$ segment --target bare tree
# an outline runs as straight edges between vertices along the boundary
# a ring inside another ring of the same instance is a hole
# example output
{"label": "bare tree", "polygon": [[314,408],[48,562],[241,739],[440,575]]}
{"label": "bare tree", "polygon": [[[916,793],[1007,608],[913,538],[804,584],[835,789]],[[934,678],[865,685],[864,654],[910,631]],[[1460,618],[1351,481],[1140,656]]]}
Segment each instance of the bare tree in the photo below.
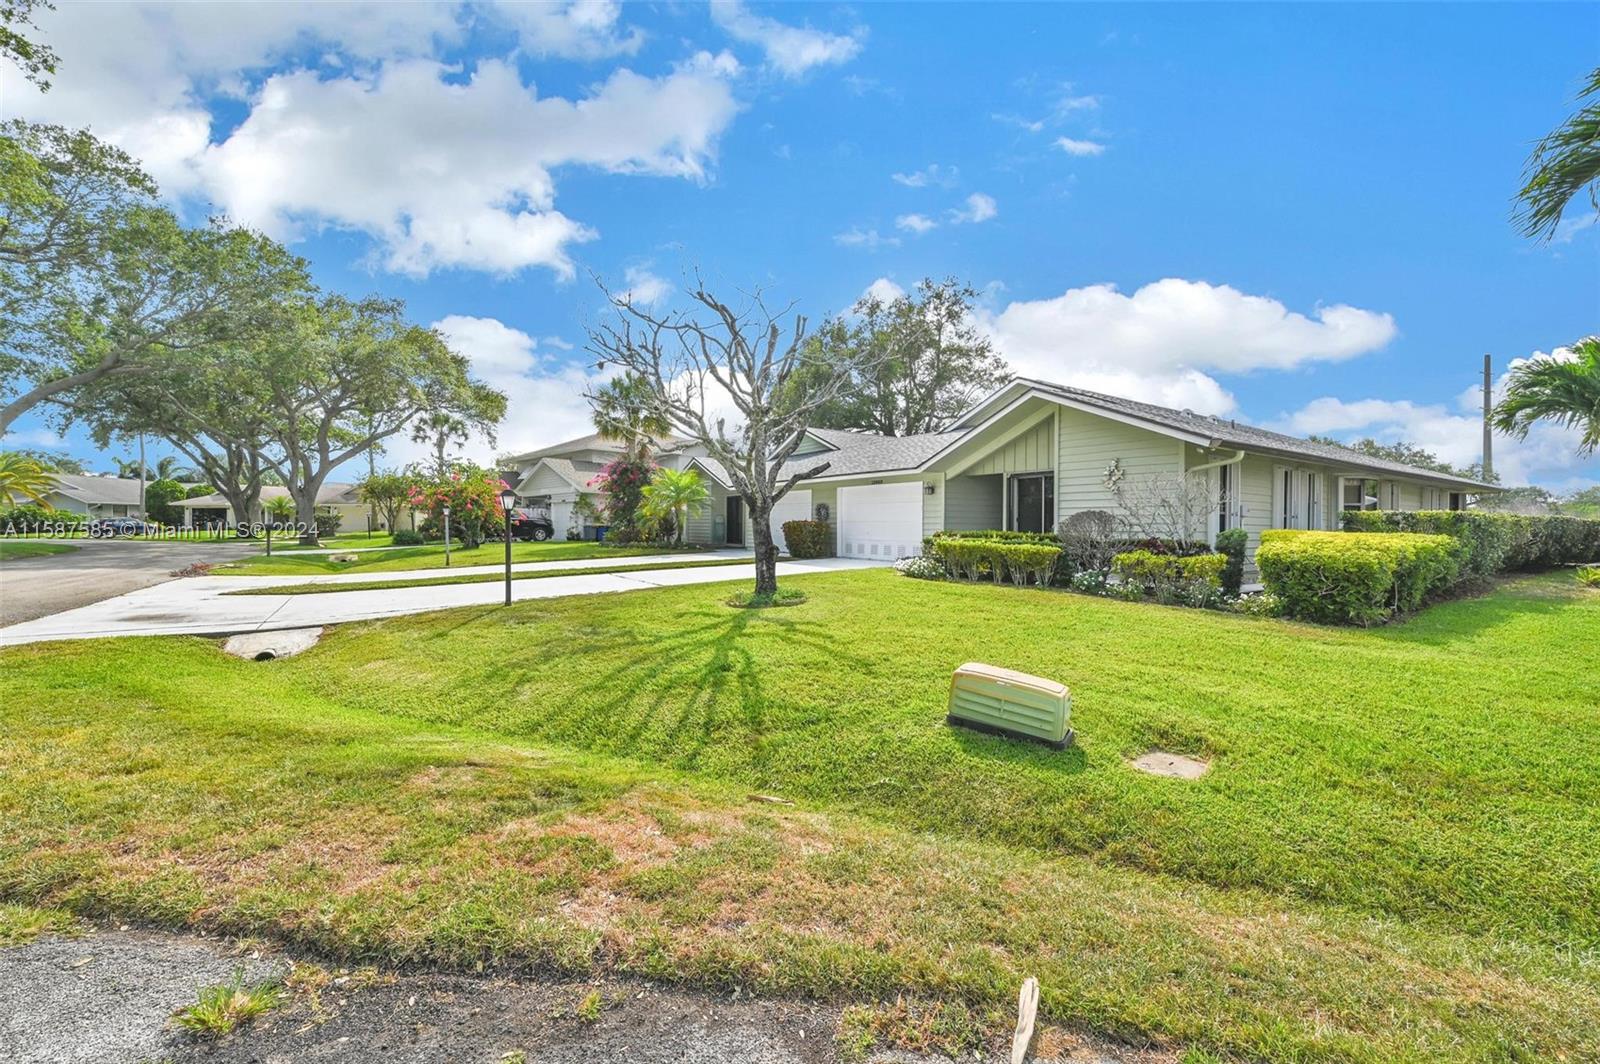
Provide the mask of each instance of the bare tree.
{"label": "bare tree", "polygon": [[[704,446],[710,457],[722,464],[750,512],[756,559],[756,595],[770,595],[777,590],[776,557],[770,522],[772,509],[799,481],[825,473],[831,463],[790,462],[817,409],[836,398],[844,384],[875,355],[867,353],[828,357],[807,341],[806,318],[795,314],[791,328],[783,325],[794,305],[773,313],[756,290],[740,310],[708,293],[698,277],[691,297],[698,309],[661,316],[636,306],[626,294],[616,296],[602,287],[615,310],[615,321],[589,330],[588,348],[602,367],[612,363],[643,380],[645,401],[676,431]],[[738,416],[734,424],[708,410],[708,402],[725,398]]]}
{"label": "bare tree", "polygon": [[1108,482],[1123,519],[1130,530],[1139,536],[1172,540],[1189,540],[1206,529],[1209,516],[1216,508],[1217,501],[1205,476],[1173,472],[1158,472],[1123,478],[1120,474],[1114,478],[1108,477]]}

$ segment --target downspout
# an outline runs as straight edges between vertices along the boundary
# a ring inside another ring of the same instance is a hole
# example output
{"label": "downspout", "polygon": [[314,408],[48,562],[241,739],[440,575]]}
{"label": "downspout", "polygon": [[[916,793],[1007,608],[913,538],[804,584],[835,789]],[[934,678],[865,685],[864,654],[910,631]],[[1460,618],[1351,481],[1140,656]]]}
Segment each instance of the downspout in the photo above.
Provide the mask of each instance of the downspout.
{"label": "downspout", "polygon": [[[1236,465],[1242,462],[1245,457],[1246,453],[1243,449],[1238,449],[1232,457],[1206,463],[1187,469],[1186,473],[1202,472],[1221,467]],[[1222,505],[1227,507],[1229,500],[1222,500]],[[1216,448],[1208,447],[1208,451]]]}

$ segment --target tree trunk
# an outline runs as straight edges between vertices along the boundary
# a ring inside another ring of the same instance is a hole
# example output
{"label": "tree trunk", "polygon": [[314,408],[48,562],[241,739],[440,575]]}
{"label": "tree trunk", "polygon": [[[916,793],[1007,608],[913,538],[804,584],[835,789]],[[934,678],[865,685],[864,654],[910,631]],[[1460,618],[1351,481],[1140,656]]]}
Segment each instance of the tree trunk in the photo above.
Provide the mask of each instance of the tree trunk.
{"label": "tree trunk", "polygon": [[299,536],[300,545],[316,546],[319,542],[316,520],[316,498],[320,485],[302,486],[292,491],[296,507],[296,522],[300,525],[302,530]]}
{"label": "tree trunk", "polygon": [[255,521],[255,513],[259,496],[259,488],[253,493],[246,489],[220,487],[220,492],[227,499],[234,516],[236,529],[243,528],[247,534]]}
{"label": "tree trunk", "polygon": [[770,521],[771,516],[770,501],[757,502],[747,499],[751,512],[753,542],[755,551],[756,595],[771,595],[777,592],[776,560],[778,551],[772,540]]}

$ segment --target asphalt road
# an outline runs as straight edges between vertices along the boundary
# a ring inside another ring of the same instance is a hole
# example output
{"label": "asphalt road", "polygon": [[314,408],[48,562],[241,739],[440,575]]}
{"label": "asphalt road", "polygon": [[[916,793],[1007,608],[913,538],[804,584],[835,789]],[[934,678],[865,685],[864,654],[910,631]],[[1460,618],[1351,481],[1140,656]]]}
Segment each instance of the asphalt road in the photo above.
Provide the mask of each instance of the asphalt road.
{"label": "asphalt road", "polygon": [[[176,1008],[195,1001],[200,988],[229,980],[237,969],[247,984],[286,974],[290,960],[269,950],[239,950],[222,941],[155,932],[106,930],[76,938],[49,938],[0,952],[0,1060],[22,1064],[135,1064],[155,1060],[184,1064],[564,1064],[834,1064],[841,1058],[834,1040],[839,1018],[838,1006],[697,992],[607,978],[590,982],[417,973],[367,979],[342,977],[320,989],[314,1001],[304,990],[255,1022],[219,1039],[199,1038],[174,1028],[168,1019]],[[1034,1046],[1036,1064],[1174,1064],[1175,1052],[1133,1048],[1086,1036],[1064,1034]],[[946,1056],[892,1051],[871,1054],[870,1064],[949,1064]],[[1000,1064],[1009,1058],[1007,1042],[962,1057],[964,1064]],[[579,1016],[579,1005],[593,992],[601,1006],[597,1015]]]}
{"label": "asphalt road", "polygon": [[230,561],[260,552],[260,545],[245,543],[135,541],[122,539],[93,540],[81,539],[69,541],[80,549],[69,553],[26,559],[9,559],[0,564],[0,627],[82,606],[166,581],[172,571],[198,561]]}

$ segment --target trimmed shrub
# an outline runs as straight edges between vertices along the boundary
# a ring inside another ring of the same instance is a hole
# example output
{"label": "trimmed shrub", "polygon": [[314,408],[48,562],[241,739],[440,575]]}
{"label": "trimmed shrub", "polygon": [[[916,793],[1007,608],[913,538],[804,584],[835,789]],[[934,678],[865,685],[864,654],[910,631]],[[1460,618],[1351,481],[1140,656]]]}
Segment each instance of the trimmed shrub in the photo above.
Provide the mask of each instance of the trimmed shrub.
{"label": "trimmed shrub", "polygon": [[1595,590],[1600,590],[1600,566],[1591,565],[1579,568],[1576,572],[1580,585]]}
{"label": "trimmed shrub", "polygon": [[1063,560],[1074,573],[1104,571],[1109,569],[1119,541],[1117,518],[1104,510],[1087,510],[1071,514],[1058,524],[1056,534],[1063,548]]}
{"label": "trimmed shrub", "polygon": [[1231,528],[1219,533],[1216,538],[1215,546],[1217,551],[1226,557],[1227,563],[1221,574],[1221,586],[1224,593],[1230,596],[1237,596],[1241,593],[1248,538],[1248,532],[1242,528]]}
{"label": "trimmed shrub", "polygon": [[1344,513],[1343,528],[1353,532],[1401,532],[1451,535],[1464,545],[1463,574],[1467,578],[1484,579],[1500,572],[1544,568],[1565,564],[1600,562],[1600,520],[1557,515],[1537,516],[1469,510],[1465,511],[1353,511]]}
{"label": "trimmed shrub", "polygon": [[1445,590],[1460,577],[1464,549],[1459,540],[1451,536],[1410,533],[1345,533],[1291,530],[1267,530],[1255,558],[1267,590],[1275,596],[1287,616],[1326,623],[1369,625],[1383,622],[1396,613],[1414,610],[1430,596]]}
{"label": "trimmed shrub", "polygon": [[27,504],[0,509],[0,534],[41,533],[75,529],[91,520],[87,516],[69,511],[49,509],[42,506]]}
{"label": "trimmed shrub", "polygon": [[1055,543],[1038,543],[990,538],[974,538],[941,534],[932,537],[927,554],[940,562],[951,575],[959,579],[976,580],[986,575],[996,583],[1009,579],[1019,587],[1031,583],[1043,586],[1050,584],[1062,551]]}
{"label": "trimmed shrub", "polygon": [[1213,604],[1222,585],[1222,574],[1228,562],[1227,556],[1219,553],[1200,555],[1161,555],[1143,549],[1115,555],[1111,570],[1127,584],[1140,589],[1141,595],[1150,594],[1163,603],[1201,606]]}
{"label": "trimmed shrub", "polygon": [[392,538],[393,546],[420,546],[424,544],[424,537],[421,532],[409,529],[401,529],[394,532]]}
{"label": "trimmed shrub", "polygon": [[814,520],[791,520],[781,525],[790,556],[797,559],[821,558],[830,556],[832,552],[832,542],[831,527],[828,523]]}

